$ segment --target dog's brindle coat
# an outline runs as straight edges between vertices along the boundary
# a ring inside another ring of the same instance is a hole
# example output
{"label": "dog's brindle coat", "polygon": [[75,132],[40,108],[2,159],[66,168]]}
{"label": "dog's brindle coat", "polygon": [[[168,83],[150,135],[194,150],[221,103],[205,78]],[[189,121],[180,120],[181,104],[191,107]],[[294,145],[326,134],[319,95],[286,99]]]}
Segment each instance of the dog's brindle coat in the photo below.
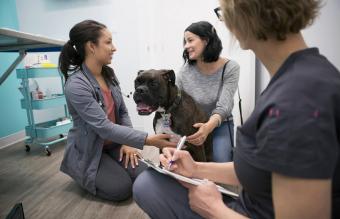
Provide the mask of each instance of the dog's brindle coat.
{"label": "dog's brindle coat", "polygon": [[[181,136],[188,136],[194,134],[198,129],[193,127],[193,124],[198,123],[203,123],[207,122],[209,118],[206,114],[195,102],[192,97],[182,90],[180,90],[175,84],[175,74],[173,70],[152,70],[139,71],[136,79],[135,80],[135,90],[133,97],[137,105],[137,110],[140,115],[148,115],[155,111],[156,111],[153,123],[154,129],[156,133],[170,133],[163,130],[156,130],[160,127],[159,122],[164,122],[162,115],[170,115],[170,130],[174,133]],[[186,146],[185,150],[188,150],[195,161],[211,161],[212,151],[212,138],[209,134],[203,146],[196,146],[186,142]]]}

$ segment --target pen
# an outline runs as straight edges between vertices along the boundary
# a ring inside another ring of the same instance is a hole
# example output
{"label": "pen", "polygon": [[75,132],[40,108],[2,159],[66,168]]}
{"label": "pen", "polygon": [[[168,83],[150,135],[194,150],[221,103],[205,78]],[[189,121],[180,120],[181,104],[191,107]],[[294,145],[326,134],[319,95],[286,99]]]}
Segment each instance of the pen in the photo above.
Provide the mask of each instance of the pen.
{"label": "pen", "polygon": [[[179,150],[181,150],[181,149],[183,146],[186,140],[186,136],[183,136],[180,140],[178,144],[177,145],[176,150],[175,152]],[[169,163],[168,169],[170,169],[171,166],[174,162],[173,157],[174,159],[174,155]]]}

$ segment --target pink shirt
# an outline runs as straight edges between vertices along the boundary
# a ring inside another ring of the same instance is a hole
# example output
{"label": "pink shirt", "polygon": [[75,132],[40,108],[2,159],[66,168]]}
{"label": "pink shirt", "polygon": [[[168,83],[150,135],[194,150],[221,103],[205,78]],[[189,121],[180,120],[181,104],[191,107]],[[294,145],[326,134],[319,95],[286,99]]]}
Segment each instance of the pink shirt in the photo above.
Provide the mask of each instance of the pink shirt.
{"label": "pink shirt", "polygon": [[[106,108],[106,113],[108,117],[109,120],[114,123],[116,122],[115,115],[115,106],[111,91],[110,89],[108,90],[104,90],[102,87],[101,90],[103,95],[105,108]],[[104,145],[108,145],[112,143],[113,142],[109,140],[105,140]]]}

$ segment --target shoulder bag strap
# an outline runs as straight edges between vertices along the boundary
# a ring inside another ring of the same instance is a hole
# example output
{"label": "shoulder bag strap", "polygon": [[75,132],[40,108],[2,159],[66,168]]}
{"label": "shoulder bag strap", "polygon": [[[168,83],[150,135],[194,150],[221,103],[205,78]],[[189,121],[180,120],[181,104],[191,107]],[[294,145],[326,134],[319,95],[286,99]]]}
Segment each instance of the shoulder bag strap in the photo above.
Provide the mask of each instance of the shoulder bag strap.
{"label": "shoulder bag strap", "polygon": [[[224,76],[226,67],[230,60],[229,60],[224,64],[221,76],[220,86],[218,92],[216,99],[216,103],[217,102],[221,94],[222,89],[224,80]],[[240,90],[238,85],[237,91],[238,90],[239,106],[240,120],[242,126],[243,124],[242,107],[241,103],[242,101],[240,97]]]}

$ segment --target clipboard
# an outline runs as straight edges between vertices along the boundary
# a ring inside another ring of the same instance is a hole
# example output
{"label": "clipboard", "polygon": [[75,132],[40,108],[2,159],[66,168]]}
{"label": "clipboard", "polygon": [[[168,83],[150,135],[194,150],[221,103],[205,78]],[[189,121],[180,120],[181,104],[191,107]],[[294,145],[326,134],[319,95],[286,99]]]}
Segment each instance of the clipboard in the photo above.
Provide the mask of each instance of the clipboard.
{"label": "clipboard", "polygon": [[[151,160],[147,159],[139,158],[139,160],[146,164],[149,168],[150,167],[160,173],[163,174],[167,175],[176,179],[179,180],[189,183],[193,185],[200,185],[204,183],[206,181],[202,179],[192,178],[191,178],[181,175],[175,173],[167,170],[163,167],[161,167],[152,162]],[[235,198],[239,197],[239,195],[224,188],[218,185],[216,185],[219,191],[224,194],[231,197]]]}

